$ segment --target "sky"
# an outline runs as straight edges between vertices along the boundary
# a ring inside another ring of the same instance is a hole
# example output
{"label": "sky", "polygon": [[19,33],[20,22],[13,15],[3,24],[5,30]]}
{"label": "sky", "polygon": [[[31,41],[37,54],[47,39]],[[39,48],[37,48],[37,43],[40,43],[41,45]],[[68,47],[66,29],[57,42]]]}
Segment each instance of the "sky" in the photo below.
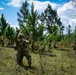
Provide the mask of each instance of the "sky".
{"label": "sky", "polygon": [[[34,5],[36,11],[37,9],[38,13],[39,13],[43,12],[46,8],[49,3],[52,7],[52,8],[56,10],[58,15],[61,19],[62,22],[65,27],[65,31],[66,33],[66,29],[69,24],[71,25],[72,31],[73,31],[76,25],[76,7],[74,6],[72,1],[66,0],[27,0],[29,4],[30,5],[33,1]],[[18,27],[18,23],[17,18],[18,18],[17,13],[17,11],[18,13],[21,6],[21,3],[25,1],[26,0],[0,0],[0,17],[3,13],[6,19],[8,23],[9,22],[11,26],[16,27]],[[30,10],[30,7],[29,8]]]}

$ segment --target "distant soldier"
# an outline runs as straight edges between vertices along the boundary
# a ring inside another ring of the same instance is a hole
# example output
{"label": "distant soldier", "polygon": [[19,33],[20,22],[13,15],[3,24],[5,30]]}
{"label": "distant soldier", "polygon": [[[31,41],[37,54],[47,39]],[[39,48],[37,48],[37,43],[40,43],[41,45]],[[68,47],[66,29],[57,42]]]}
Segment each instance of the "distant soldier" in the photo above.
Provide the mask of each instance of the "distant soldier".
{"label": "distant soldier", "polygon": [[[27,44],[31,44],[30,43],[29,41],[25,41],[24,39],[24,35],[23,34],[19,34],[18,39],[16,39],[16,45],[15,49],[17,50],[17,63],[20,65],[22,65],[22,61],[24,56],[25,56],[28,62],[30,68],[31,66],[31,57],[28,50],[27,49]],[[18,34],[19,33],[17,33],[16,38]],[[18,30],[18,32],[19,32],[19,31]]]}

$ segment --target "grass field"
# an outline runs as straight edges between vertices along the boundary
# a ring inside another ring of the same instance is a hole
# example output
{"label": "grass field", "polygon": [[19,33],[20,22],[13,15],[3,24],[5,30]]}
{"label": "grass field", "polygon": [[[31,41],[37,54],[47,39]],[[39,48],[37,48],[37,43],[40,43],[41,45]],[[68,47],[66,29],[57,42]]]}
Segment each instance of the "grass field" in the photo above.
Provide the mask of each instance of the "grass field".
{"label": "grass field", "polygon": [[76,75],[76,58],[74,54],[73,50],[69,49],[53,49],[53,53],[51,54],[50,52],[46,52],[42,54],[41,53],[41,57],[38,53],[32,53],[32,52],[30,53],[32,57],[32,66],[30,69],[28,66],[26,58],[24,56],[23,62],[24,66],[19,66],[16,62],[16,51],[12,48],[6,48],[0,47],[0,75]]}

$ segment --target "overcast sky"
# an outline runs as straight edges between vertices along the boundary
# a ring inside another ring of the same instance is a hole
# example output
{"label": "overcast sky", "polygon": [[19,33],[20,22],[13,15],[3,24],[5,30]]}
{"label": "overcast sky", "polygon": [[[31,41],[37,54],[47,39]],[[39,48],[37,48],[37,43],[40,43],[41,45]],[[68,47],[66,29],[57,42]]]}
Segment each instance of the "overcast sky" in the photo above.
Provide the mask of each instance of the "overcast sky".
{"label": "overcast sky", "polygon": [[[52,8],[56,10],[58,14],[61,19],[62,22],[65,27],[65,31],[66,31],[66,27],[70,24],[72,28],[73,31],[74,29],[74,28],[76,25],[76,9],[73,5],[72,1],[66,0],[27,0],[29,4],[29,5],[33,2],[34,2],[35,10],[37,10],[39,14],[40,13],[43,11],[44,11],[44,10],[47,6],[49,3],[52,7]],[[18,13],[21,6],[21,3],[25,0],[0,0],[0,17],[2,13],[3,13],[8,22],[12,25],[11,26],[15,27],[18,26],[18,21],[17,20],[18,16],[17,15],[17,11]],[[30,10],[30,7],[29,8]]]}

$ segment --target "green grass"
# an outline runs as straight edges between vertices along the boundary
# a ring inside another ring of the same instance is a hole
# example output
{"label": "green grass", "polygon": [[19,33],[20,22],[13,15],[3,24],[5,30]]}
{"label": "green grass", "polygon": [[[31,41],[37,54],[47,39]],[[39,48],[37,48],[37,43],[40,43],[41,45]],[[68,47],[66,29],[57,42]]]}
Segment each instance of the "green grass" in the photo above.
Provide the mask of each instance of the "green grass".
{"label": "green grass", "polygon": [[[73,50],[68,49],[70,50],[68,51],[64,50],[63,51],[61,50],[60,50],[56,49],[58,50],[53,49],[53,50],[52,56],[49,55],[47,55],[47,54],[51,54],[50,53],[49,51],[48,53],[45,55],[41,55],[41,60],[39,54],[37,53],[31,53],[32,59],[32,68],[28,68],[28,66],[26,58],[24,56],[23,63],[25,65],[24,67],[20,66],[16,63],[16,51],[12,48],[6,48],[0,47],[0,75],[76,75],[76,61]],[[53,56],[53,55],[57,55],[55,56]]]}

